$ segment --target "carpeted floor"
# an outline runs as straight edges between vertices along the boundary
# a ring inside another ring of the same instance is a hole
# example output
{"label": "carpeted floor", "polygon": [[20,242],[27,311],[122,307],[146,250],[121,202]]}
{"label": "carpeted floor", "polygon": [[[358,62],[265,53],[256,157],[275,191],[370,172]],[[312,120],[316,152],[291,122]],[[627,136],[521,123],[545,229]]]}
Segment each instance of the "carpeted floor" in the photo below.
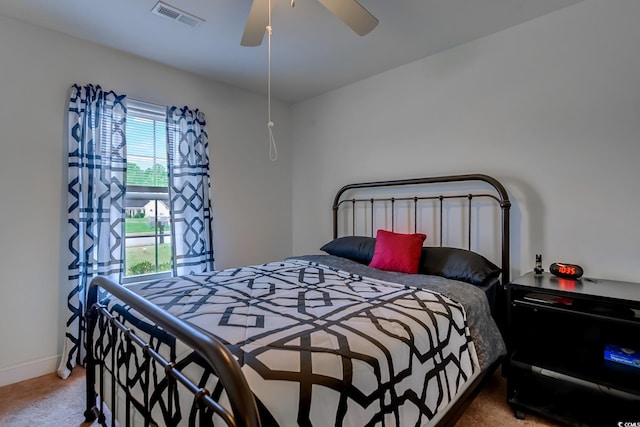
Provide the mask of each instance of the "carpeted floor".
{"label": "carpeted floor", "polygon": [[[84,369],[76,368],[68,380],[61,380],[54,374],[48,375],[0,388],[0,427],[30,427],[34,426],[75,427],[88,427],[92,424],[83,423],[84,401]],[[497,372],[474,400],[455,427],[488,427],[547,426],[554,427],[558,425],[529,415],[525,421],[516,419],[505,401],[506,389],[505,380]]]}
{"label": "carpeted floor", "polygon": [[0,388],[0,427],[54,426],[56,427],[85,426],[90,424],[80,424],[83,420],[84,392],[84,369],[75,369],[73,373],[68,380],[61,380],[55,373]]}

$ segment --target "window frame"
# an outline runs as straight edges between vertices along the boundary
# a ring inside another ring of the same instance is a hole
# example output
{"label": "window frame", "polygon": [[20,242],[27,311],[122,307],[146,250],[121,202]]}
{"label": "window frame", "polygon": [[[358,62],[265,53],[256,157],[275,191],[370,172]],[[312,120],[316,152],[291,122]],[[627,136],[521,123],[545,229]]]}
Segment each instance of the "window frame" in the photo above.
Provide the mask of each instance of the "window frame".
{"label": "window frame", "polygon": [[[127,184],[125,183],[125,205],[127,200],[143,200],[156,201],[156,209],[154,209],[155,225],[153,233],[148,235],[127,237],[126,230],[126,224],[127,218],[125,218],[124,249],[124,262],[125,266],[122,279],[122,283],[125,285],[173,277],[173,249],[172,224],[169,219],[169,230],[159,234],[157,201],[165,201],[170,211],[169,194],[169,186],[150,186]],[[128,239],[145,238],[153,237],[155,239],[154,243],[155,255],[155,267],[158,268],[158,247],[161,236],[170,240],[171,246],[170,270],[161,272],[150,273],[128,276],[126,267],[127,263],[127,255],[126,251]],[[166,122],[166,107],[142,101],[129,99],[127,103],[127,118],[132,117],[137,117],[158,122]],[[157,154],[154,150],[153,157],[157,159]],[[154,143],[157,142],[154,135]],[[167,154],[165,149],[165,159]]]}

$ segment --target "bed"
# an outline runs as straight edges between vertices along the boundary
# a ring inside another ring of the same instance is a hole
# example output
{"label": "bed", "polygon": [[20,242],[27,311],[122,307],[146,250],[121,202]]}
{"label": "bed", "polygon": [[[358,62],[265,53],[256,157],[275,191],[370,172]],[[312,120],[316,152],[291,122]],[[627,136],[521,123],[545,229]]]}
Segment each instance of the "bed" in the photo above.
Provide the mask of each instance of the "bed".
{"label": "bed", "polygon": [[[495,371],[506,351],[499,329],[503,283],[509,282],[509,199],[503,185],[492,177],[474,174],[351,184],[339,189],[333,201],[333,236],[322,248],[323,254],[295,256],[281,261],[148,282],[125,287],[101,277],[92,280],[89,293],[87,360],[87,420],[107,424],[105,413],[110,413],[111,423],[122,425],[353,426],[453,425],[485,379]],[[495,263],[477,251],[488,230]],[[482,225],[485,208],[491,211],[488,228]],[[451,240],[466,240],[465,247],[448,246]]]}

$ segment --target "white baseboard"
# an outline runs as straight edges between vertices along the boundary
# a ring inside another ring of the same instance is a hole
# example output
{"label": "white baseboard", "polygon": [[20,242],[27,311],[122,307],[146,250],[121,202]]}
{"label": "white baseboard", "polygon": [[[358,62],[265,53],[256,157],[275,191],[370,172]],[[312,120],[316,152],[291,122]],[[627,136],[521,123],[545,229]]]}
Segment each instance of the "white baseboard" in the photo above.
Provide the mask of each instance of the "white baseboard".
{"label": "white baseboard", "polygon": [[10,367],[0,369],[0,387],[48,374],[55,373],[59,364],[61,359],[60,356],[54,356],[24,363]]}

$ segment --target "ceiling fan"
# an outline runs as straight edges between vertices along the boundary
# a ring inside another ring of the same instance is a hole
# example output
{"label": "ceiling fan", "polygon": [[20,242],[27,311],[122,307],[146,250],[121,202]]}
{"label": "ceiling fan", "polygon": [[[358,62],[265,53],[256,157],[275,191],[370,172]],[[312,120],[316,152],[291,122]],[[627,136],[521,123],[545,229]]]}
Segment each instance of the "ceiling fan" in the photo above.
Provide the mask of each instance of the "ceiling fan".
{"label": "ceiling fan", "polygon": [[[319,2],[360,36],[364,36],[374,29],[378,23],[378,19],[375,17],[355,0],[318,0]],[[262,42],[269,20],[269,0],[253,0],[241,42],[241,46],[259,46]],[[293,7],[295,0],[291,0],[291,3]]]}

